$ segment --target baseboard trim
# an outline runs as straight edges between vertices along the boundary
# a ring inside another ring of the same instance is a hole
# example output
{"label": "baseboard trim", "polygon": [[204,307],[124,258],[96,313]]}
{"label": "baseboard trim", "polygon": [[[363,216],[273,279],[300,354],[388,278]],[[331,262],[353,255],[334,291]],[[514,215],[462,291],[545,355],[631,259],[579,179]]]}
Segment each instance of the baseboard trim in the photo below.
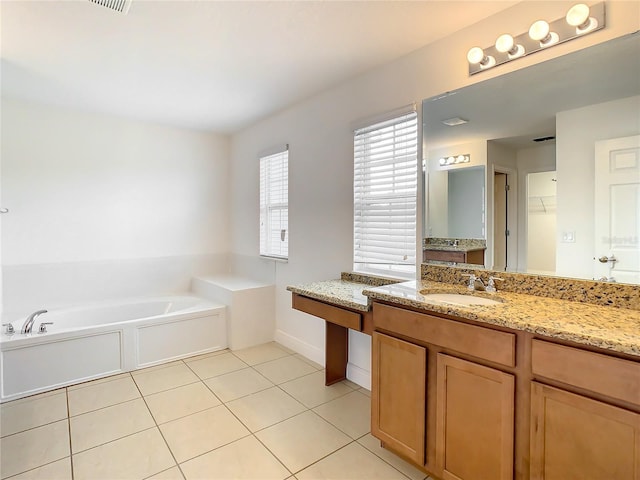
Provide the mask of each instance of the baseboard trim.
{"label": "baseboard trim", "polygon": [[274,336],[275,341],[303,356],[321,365],[325,364],[324,352],[323,350],[305,342],[279,329],[277,329]]}
{"label": "baseboard trim", "polygon": [[371,390],[371,372],[362,368],[351,363],[347,363],[347,379],[355,383],[368,390]]}

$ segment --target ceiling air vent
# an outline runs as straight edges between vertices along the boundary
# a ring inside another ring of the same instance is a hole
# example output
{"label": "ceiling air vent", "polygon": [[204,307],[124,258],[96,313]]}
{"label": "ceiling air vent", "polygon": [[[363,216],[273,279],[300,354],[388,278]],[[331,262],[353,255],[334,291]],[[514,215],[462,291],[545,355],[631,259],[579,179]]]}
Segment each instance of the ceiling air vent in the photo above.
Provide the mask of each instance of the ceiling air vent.
{"label": "ceiling air vent", "polygon": [[127,14],[131,5],[132,0],[88,0],[95,4],[100,5],[124,14]]}
{"label": "ceiling air vent", "polygon": [[546,137],[541,137],[533,139],[534,142],[544,142],[548,141],[555,140],[556,137],[554,136],[544,136]]}

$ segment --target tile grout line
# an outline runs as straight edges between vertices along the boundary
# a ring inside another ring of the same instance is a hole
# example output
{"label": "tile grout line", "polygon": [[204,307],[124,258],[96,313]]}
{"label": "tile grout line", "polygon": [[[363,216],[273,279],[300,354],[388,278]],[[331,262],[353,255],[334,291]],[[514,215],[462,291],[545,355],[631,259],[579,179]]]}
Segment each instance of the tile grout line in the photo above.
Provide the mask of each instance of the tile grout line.
{"label": "tile grout line", "polygon": [[[263,429],[256,431],[258,432],[254,432],[228,407],[227,402],[222,402],[222,404],[236,420],[248,430],[249,435],[240,438],[228,444],[233,443],[244,438],[251,436],[267,450],[283,467],[288,472],[290,477],[294,474],[291,471],[276,454],[269,449],[257,436],[256,433],[265,429]],[[215,395],[215,394],[207,384],[203,380],[203,384]],[[252,369],[256,372],[261,375],[260,373],[251,366],[248,367]],[[277,423],[275,425],[289,419],[294,417],[290,417]],[[245,398],[253,394],[253,393],[245,396],[238,398]],[[214,450],[201,454],[204,455]],[[266,429],[274,425],[269,426],[264,428]],[[261,390],[258,392],[253,392],[258,393],[265,390]],[[304,413],[305,412],[301,412],[297,415]],[[307,408],[304,404],[303,407]],[[236,399],[232,400],[229,401],[238,400]],[[309,412],[309,409],[305,410]],[[273,388],[272,386],[268,388]]]}
{"label": "tile grout line", "polygon": [[69,458],[71,473],[71,479],[74,480],[75,474],[74,470],[73,457],[73,450],[71,428],[71,421],[69,399],[69,393],[68,388],[65,388],[65,395],[67,411],[68,437],[69,435]]}
{"label": "tile grout line", "polygon": [[[187,479],[182,469],[169,445],[152,412],[147,402],[138,385],[133,378],[135,384],[148,411],[154,423],[155,427],[160,435],[166,447],[174,461],[183,479]],[[180,360],[183,364],[189,368],[184,360]],[[155,475],[162,472],[155,472],[149,476]]]}
{"label": "tile grout line", "polygon": [[[393,468],[408,479],[411,480],[411,477],[405,474],[392,464],[382,457],[368,448],[359,441],[368,435],[372,433],[369,432],[357,438],[359,439],[355,440],[356,444],[357,443],[368,452],[374,455],[379,459],[386,463],[388,465]],[[425,480],[428,476],[425,472],[421,480]],[[407,461],[407,465],[414,467],[410,464]],[[404,461],[401,457],[397,457],[401,460]],[[380,440],[375,437],[377,441]]]}
{"label": "tile grout line", "polygon": [[[251,365],[246,362],[229,350],[228,352],[245,365],[237,370],[227,372],[204,379],[199,376],[190,366],[186,359],[181,359],[172,361],[173,365],[167,365],[160,368],[156,366],[149,368],[156,368],[156,371],[160,371],[171,366],[178,366],[180,361],[191,372],[196,376],[197,380],[186,384],[177,386],[148,394],[150,396],[166,392],[198,383],[202,383],[205,387],[220,403],[220,404],[181,416],[163,423],[163,425],[169,422],[185,418],[192,415],[224,405],[227,410],[239,423],[245,427],[248,432],[246,435],[189,459],[185,460],[186,462],[211,452],[247,437],[251,436],[257,440],[285,469],[291,475],[295,475],[264,443],[260,441],[256,434],[264,430],[284,422],[307,412],[311,412],[319,418],[345,435],[349,439],[348,443],[331,452],[295,473],[297,473],[353,443],[366,436],[366,434],[354,439],[336,425],[323,417],[313,410],[313,409],[329,403],[357,391],[361,390],[362,387],[356,388],[347,384],[343,384],[350,390],[346,392],[312,407],[307,406],[282,387],[285,384],[323,371],[323,369],[317,369],[314,365],[310,365],[314,370],[314,372],[307,373],[276,384],[254,367],[267,363],[288,358],[296,358],[296,353],[287,353],[280,357]],[[254,432],[237,417],[232,410],[228,407],[227,403],[251,396],[273,387],[277,387],[281,391],[304,408],[303,411],[258,430]],[[219,398],[212,389],[205,381],[214,378],[234,373],[248,368],[252,369],[254,373],[274,384],[269,387],[228,401],[224,401]],[[156,428],[160,434],[166,446],[171,454],[175,464],[183,477],[186,478],[182,469],[161,430],[160,425],[154,416],[147,402],[146,396],[142,394],[140,387],[135,380],[135,376],[130,372],[125,372],[129,377],[123,376],[100,382],[96,385],[109,383],[120,379],[129,378],[133,381],[140,398],[142,399],[154,423],[154,427],[150,427],[112,440],[75,453],[78,454],[136,434]],[[68,428],[69,440],[69,456],[71,464],[72,480],[75,474],[73,466],[73,453],[71,437],[71,427],[70,422],[71,418],[77,417],[118,405],[136,400],[137,398],[127,400],[78,414],[73,417],[70,414],[69,387],[63,387],[66,401],[66,419]],[[358,444],[385,462],[404,476],[404,474],[392,465],[382,458],[362,445]],[[80,390],[90,387],[91,381],[86,382],[86,384],[79,388],[73,389],[70,391]],[[201,360],[204,360],[225,354],[220,351],[217,355],[207,354],[208,356]],[[174,468],[172,466],[160,472],[153,473],[152,476]],[[46,464],[52,463],[62,459],[58,459]],[[56,421],[45,424],[46,425],[57,422]],[[40,427],[44,425],[32,428],[32,429]],[[123,374],[116,374],[119,376]]]}

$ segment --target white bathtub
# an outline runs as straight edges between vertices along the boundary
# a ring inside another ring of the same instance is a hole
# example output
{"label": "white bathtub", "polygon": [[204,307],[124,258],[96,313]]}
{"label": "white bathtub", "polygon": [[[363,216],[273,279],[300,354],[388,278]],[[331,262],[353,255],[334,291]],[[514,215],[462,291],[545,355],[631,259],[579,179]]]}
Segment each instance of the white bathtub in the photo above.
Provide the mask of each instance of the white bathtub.
{"label": "white bathtub", "polygon": [[[153,365],[181,358],[227,348],[227,333],[224,307],[192,295],[127,300],[60,309],[52,309],[36,318],[31,335],[17,333],[8,337],[4,332],[0,336],[0,402],[14,399],[72,384]],[[53,322],[42,335],[37,333],[42,322]],[[16,332],[20,332],[24,318],[12,322]]]}

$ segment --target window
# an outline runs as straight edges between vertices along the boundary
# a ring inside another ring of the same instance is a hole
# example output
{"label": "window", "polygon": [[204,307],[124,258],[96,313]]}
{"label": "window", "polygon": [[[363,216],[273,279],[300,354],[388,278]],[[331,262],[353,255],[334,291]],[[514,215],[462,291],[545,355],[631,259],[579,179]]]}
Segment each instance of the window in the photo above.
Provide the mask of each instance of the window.
{"label": "window", "polygon": [[416,257],[417,149],[417,114],[413,112],[355,131],[354,138],[354,270],[376,273],[399,274],[406,276],[415,273]]}
{"label": "window", "polygon": [[260,158],[260,255],[265,256],[286,259],[288,258],[288,147],[283,151]]}

